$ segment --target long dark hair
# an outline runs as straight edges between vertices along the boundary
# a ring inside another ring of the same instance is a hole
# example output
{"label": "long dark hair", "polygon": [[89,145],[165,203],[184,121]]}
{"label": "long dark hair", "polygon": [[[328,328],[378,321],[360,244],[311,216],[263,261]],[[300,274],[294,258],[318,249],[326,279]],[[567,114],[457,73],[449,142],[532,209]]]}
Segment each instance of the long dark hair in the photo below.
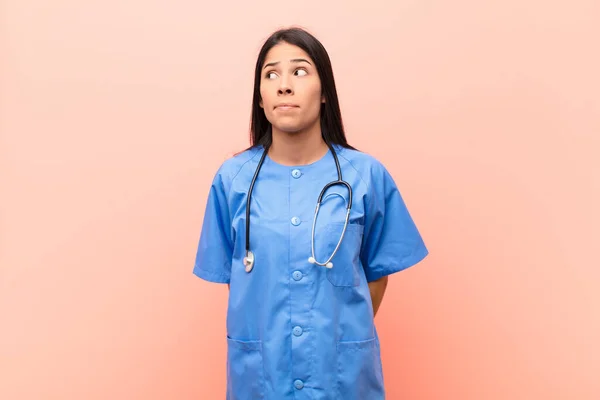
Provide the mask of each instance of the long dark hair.
{"label": "long dark hair", "polygon": [[337,92],[332,68],[329,56],[323,45],[313,35],[298,27],[277,30],[264,43],[259,53],[255,68],[254,87],[252,105],[250,135],[251,148],[255,146],[263,146],[268,149],[272,142],[272,127],[260,105],[261,98],[260,94],[261,72],[267,54],[271,48],[282,42],[297,46],[306,52],[315,63],[321,83],[321,90],[326,102],[321,104],[320,117],[321,130],[324,141],[329,145],[339,145],[346,148],[355,149],[347,143],[343,125]]}

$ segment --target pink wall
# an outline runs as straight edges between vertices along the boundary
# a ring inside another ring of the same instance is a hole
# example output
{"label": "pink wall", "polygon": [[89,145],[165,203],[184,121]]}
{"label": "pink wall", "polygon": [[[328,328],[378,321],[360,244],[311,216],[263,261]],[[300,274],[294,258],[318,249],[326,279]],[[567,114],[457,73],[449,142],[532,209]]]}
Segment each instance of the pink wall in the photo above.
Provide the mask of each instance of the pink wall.
{"label": "pink wall", "polygon": [[52,2],[5,0],[0,3],[0,134],[0,398],[30,400],[223,399],[226,288],[202,282],[191,274],[207,191],[214,171],[227,155],[246,146],[253,68],[260,42],[276,27],[300,23],[322,39],[332,57],[350,142],[380,158],[393,173],[432,253],[423,264],[392,277],[378,320],[390,399],[494,400],[499,399],[600,399],[600,259],[598,255],[600,187],[600,56],[598,50],[600,5],[596,0],[564,2],[521,1],[385,2],[274,2],[90,1],[56,0]]}

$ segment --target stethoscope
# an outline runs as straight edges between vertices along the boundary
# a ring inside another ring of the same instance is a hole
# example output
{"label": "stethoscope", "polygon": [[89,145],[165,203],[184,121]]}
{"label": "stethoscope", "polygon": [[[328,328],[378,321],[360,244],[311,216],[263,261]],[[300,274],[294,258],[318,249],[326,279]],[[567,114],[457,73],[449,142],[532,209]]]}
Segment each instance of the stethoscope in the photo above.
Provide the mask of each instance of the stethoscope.
{"label": "stethoscope", "polygon": [[[352,206],[352,188],[349,183],[343,180],[339,161],[336,153],[333,147],[327,144],[334,158],[337,170],[338,179],[327,184],[323,188],[318,198],[313,220],[311,236],[311,255],[308,259],[309,263],[314,264],[328,268],[333,268],[332,260],[339,248],[344,237],[348,223]],[[347,204],[347,210],[343,230],[338,242],[333,252],[327,260],[323,262],[317,261],[315,257],[315,231],[316,221],[324,194],[329,188],[337,185],[341,185],[347,188],[349,196],[349,200],[345,200]],[[253,253],[250,249],[250,205],[253,188],[258,175],[268,151],[268,147],[265,147],[250,185],[247,197],[246,212],[246,244],[245,242],[246,255],[243,260],[246,272],[251,272],[254,266],[255,261],[255,257]]]}

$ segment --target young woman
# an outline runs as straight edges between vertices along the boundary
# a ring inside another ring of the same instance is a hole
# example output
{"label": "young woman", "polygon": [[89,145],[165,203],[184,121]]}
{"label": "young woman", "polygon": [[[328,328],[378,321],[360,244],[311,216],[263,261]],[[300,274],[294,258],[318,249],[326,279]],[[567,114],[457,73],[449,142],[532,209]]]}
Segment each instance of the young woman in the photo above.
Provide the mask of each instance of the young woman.
{"label": "young woman", "polygon": [[383,297],[389,275],[412,266],[424,258],[428,252],[395,184],[387,169],[374,158],[351,147],[345,137],[332,69],[327,52],[316,38],[300,28],[276,31],[261,48],[256,65],[251,126],[251,147],[223,163],[216,174],[210,190],[193,273],[202,279],[230,285],[227,318],[227,399],[310,399],[377,400],[385,398],[379,342],[374,319]]}

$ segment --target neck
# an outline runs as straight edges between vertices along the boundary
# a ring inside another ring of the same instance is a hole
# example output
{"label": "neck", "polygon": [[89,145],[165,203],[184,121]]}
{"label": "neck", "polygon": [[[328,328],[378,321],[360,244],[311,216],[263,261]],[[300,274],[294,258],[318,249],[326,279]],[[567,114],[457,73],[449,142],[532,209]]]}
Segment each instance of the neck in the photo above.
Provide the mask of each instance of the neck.
{"label": "neck", "polygon": [[315,162],[324,156],[330,150],[322,137],[321,131],[319,126],[308,131],[291,133],[282,132],[273,128],[272,133],[272,142],[268,153],[270,158],[276,162],[287,166],[306,165]]}

